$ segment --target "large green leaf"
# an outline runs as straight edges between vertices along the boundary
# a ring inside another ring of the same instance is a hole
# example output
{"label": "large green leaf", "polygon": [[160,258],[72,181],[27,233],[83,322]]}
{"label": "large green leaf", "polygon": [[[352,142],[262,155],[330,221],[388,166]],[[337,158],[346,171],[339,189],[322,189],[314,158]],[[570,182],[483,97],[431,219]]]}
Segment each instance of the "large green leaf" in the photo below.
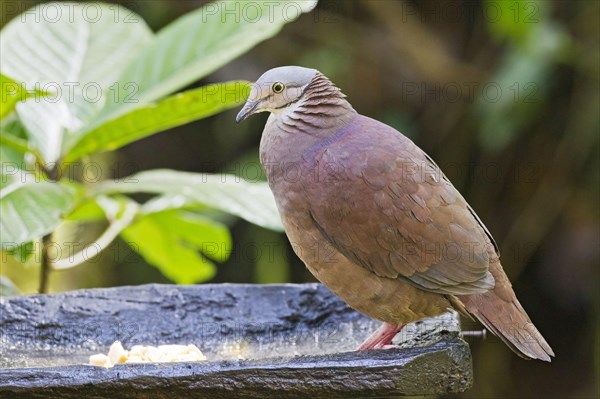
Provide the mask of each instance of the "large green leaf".
{"label": "large green leaf", "polygon": [[236,176],[230,175],[218,175],[191,173],[169,170],[153,170],[139,173],[118,181],[109,181],[99,184],[95,189],[100,193],[150,193],[168,195],[171,201],[180,196],[181,203],[188,207],[194,204],[207,206],[224,211],[243,218],[255,224],[274,230],[283,230],[281,222],[272,193],[266,183],[250,183]]}
{"label": "large green leaf", "polygon": [[32,99],[16,104],[17,111],[25,126],[30,133],[33,144],[40,151],[47,162],[54,162],[60,157],[64,139],[85,126],[104,106],[108,98],[116,97],[122,101],[126,100],[130,90],[125,86],[128,82],[117,80],[119,74],[151,39],[153,35],[142,19],[123,7],[98,3],[47,3],[32,8],[8,23],[0,36],[0,63],[3,73],[15,80],[23,83],[28,90],[37,89],[54,94],[42,99]]}
{"label": "large green leaf", "polygon": [[213,263],[209,261],[207,257],[220,261],[226,260],[231,251],[231,238],[226,226],[201,216],[181,211],[165,211],[167,212],[151,213],[143,216],[136,222],[121,232],[122,238],[145,258],[147,262],[157,267],[165,276],[179,284],[189,284],[208,280],[213,277],[216,271]]}
{"label": "large green leaf", "polygon": [[131,142],[172,127],[210,116],[239,105],[244,102],[248,95],[250,84],[244,81],[234,81],[211,85],[177,94],[160,101],[156,104],[149,105],[139,108],[106,123],[85,134],[74,146],[65,158],[65,162],[74,161],[85,155],[99,151],[113,150]]}
{"label": "large green leaf", "polygon": [[40,237],[54,230],[61,222],[62,215],[70,211],[74,205],[79,189],[73,184],[66,184],[44,181],[38,182],[32,181],[24,183],[20,182],[14,183],[0,190],[0,240],[2,249],[11,249]]}
{"label": "large green leaf", "polygon": [[163,225],[168,225],[168,229],[174,232],[183,240],[199,249],[207,257],[219,262],[223,262],[227,260],[232,250],[232,245],[231,236],[226,225],[192,212],[179,210],[172,210],[158,213],[149,213],[147,217],[151,217],[155,221]]}
{"label": "large green leaf", "polygon": [[[315,6],[318,0],[291,0],[269,1],[223,1],[210,3],[199,9],[181,17],[158,32],[152,44],[146,47],[137,59],[131,63],[119,78],[120,82],[136,82],[139,90],[136,96],[141,104],[145,104],[169,94],[207,75],[250,49],[260,42],[274,36],[285,24],[294,21],[301,13],[311,11]],[[106,119],[111,119],[137,105],[122,102],[126,93],[121,93],[120,101],[109,105],[102,113]]]}

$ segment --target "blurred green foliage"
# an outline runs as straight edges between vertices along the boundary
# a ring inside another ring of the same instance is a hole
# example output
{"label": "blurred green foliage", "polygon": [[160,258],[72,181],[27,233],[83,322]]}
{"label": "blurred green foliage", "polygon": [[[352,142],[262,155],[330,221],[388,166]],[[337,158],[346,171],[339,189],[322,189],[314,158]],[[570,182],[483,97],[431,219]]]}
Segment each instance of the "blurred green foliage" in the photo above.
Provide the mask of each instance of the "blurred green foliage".
{"label": "blurred green foliage", "polygon": [[229,232],[226,226],[203,216],[179,210],[171,210],[150,214],[122,232],[123,238],[130,243],[144,242],[138,250],[149,263],[156,265],[166,277],[174,281],[186,284],[209,280],[214,277],[216,270],[214,266],[207,258],[222,262],[226,260],[231,250],[231,240]]}
{"label": "blurred green foliage", "polygon": [[[538,117],[544,112],[544,105],[549,89],[548,81],[555,65],[561,61],[570,44],[568,35],[560,25],[553,22],[548,15],[548,3],[543,1],[496,1],[488,0],[486,6],[490,9],[495,9],[497,17],[488,21],[490,31],[500,43],[507,42],[511,44],[503,60],[489,81],[495,83],[491,90],[492,94],[487,93],[479,99],[477,110],[481,121],[480,134],[482,145],[491,150],[504,148],[521,134],[529,121]],[[503,89],[506,95],[500,95]]]}
{"label": "blurred green foliage", "polygon": [[[283,32],[189,87],[234,79],[254,80],[269,68],[282,65],[303,65],[321,70],[343,90],[357,111],[395,126],[428,152],[478,213],[500,245],[503,264],[524,307],[558,355],[551,364],[522,361],[494,338],[470,341],[474,358],[475,386],[462,398],[590,398],[598,396],[599,309],[599,209],[600,55],[599,2],[586,0],[566,1],[486,1],[428,0],[424,1],[322,0],[313,12],[286,26]],[[123,178],[152,167],[242,176],[252,181],[264,181],[258,162],[257,149],[266,115],[235,126],[235,111],[231,110],[122,147],[118,152],[92,158],[109,168],[111,177]],[[313,281],[282,235],[221,214],[211,217],[231,227],[232,245],[229,259],[217,267],[214,282],[296,282]],[[50,276],[53,290],[168,281],[119,239],[85,267]],[[156,31],[201,6],[207,1],[179,1],[126,2]],[[25,266],[8,258],[2,262],[2,273],[11,277],[27,292],[35,291],[39,264],[33,255]],[[73,232],[60,232],[92,242],[100,231],[96,224],[80,225]],[[20,2],[18,7],[2,9],[4,24],[35,3]],[[142,193],[132,196],[141,203],[149,199]],[[464,328],[482,328],[466,321]]]}
{"label": "blurred green foliage", "polygon": [[[165,276],[178,283],[193,283],[211,279],[216,271],[211,259],[222,263],[230,254],[231,238],[226,225],[209,217],[206,210],[213,209],[231,213],[267,227],[282,230],[271,193],[265,183],[248,184],[239,180],[216,186],[213,177],[197,174],[181,175],[174,171],[163,171],[125,178],[106,192],[107,183],[95,184],[102,180],[102,168],[85,158],[95,153],[113,150],[161,131],[214,115],[245,102],[250,87],[245,80],[214,84],[164,97],[222,66],[258,43],[276,34],[284,24],[313,8],[315,2],[305,2],[292,19],[280,12],[272,15],[266,5],[257,5],[255,15],[242,19],[225,19],[228,6],[241,7],[241,2],[214,2],[187,14],[154,34],[139,15],[124,7],[94,2],[94,19],[88,13],[90,6],[82,3],[48,3],[25,11],[2,28],[0,44],[2,110],[0,114],[1,177],[0,206],[2,217],[0,232],[2,251],[23,263],[29,260],[24,251],[37,252],[41,268],[40,291],[46,291],[50,271],[64,270],[83,264],[105,249],[120,235],[152,265],[156,266]],[[74,247],[75,242],[57,240],[57,229],[69,222],[92,222],[100,217],[108,219],[108,227],[96,240],[81,249]],[[160,196],[142,205],[122,195],[132,189],[154,192]],[[73,178],[71,172],[77,164],[94,170],[96,176]],[[33,243],[42,237],[39,252]],[[290,2],[280,2],[274,9],[280,9]],[[149,175],[152,187],[143,186]]]}

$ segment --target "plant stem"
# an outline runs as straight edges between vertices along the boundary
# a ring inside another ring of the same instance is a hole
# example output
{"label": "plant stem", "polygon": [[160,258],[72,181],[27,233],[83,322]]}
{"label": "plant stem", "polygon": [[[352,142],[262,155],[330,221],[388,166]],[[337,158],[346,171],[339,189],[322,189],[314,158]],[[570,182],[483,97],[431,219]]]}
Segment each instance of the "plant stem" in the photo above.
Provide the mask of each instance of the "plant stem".
{"label": "plant stem", "polygon": [[[40,277],[39,294],[47,293],[48,289],[50,270],[51,272],[51,262],[48,255],[48,250],[52,241],[52,232],[51,232],[42,237],[42,242],[41,265]],[[56,166],[49,169],[44,166],[43,168],[46,174],[51,181],[58,181],[60,177],[60,172]]]}
{"label": "plant stem", "polygon": [[33,154],[38,164],[44,165],[44,161],[39,152],[35,150],[30,148],[26,140],[7,134],[0,134],[0,144],[18,151],[20,152]]}
{"label": "plant stem", "polygon": [[39,293],[43,294],[48,292],[49,276],[51,270],[50,267],[50,261],[48,255],[48,250],[50,245],[52,241],[52,233],[49,233],[42,238],[41,268],[40,281],[39,289]]}
{"label": "plant stem", "polygon": [[26,152],[30,151],[27,141],[23,139],[7,134],[0,134],[0,144],[7,146],[21,152]]}

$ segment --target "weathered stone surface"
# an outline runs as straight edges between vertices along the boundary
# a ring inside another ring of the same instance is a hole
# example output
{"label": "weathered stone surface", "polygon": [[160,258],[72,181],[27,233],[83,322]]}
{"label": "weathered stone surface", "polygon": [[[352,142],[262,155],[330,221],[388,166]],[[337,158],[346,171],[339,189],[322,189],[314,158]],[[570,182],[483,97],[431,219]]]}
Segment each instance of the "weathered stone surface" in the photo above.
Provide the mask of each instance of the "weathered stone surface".
{"label": "weathered stone surface", "polygon": [[[400,349],[358,352],[351,350],[379,324],[353,311],[321,285],[248,285],[219,284],[192,286],[151,285],[75,291],[61,294],[0,298],[0,397],[67,398],[232,398],[285,398],[308,397],[317,398],[394,397],[401,395],[425,395],[464,391],[472,385],[471,357],[467,344],[460,338],[456,316],[451,314],[406,327],[400,338]],[[136,344],[196,344],[209,358],[208,362],[186,363],[122,365],[107,369],[85,365],[90,354],[104,352],[118,338],[126,348]]]}

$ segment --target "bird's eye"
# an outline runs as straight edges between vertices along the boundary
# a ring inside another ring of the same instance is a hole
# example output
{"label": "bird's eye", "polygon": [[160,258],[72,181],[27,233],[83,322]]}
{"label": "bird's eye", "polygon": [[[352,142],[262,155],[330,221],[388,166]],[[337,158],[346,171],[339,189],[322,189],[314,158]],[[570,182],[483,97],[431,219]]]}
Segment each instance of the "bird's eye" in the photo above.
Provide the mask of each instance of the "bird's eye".
{"label": "bird's eye", "polygon": [[284,88],[285,88],[284,84],[280,82],[277,82],[273,84],[272,89],[274,93],[278,94],[282,92],[283,92]]}

